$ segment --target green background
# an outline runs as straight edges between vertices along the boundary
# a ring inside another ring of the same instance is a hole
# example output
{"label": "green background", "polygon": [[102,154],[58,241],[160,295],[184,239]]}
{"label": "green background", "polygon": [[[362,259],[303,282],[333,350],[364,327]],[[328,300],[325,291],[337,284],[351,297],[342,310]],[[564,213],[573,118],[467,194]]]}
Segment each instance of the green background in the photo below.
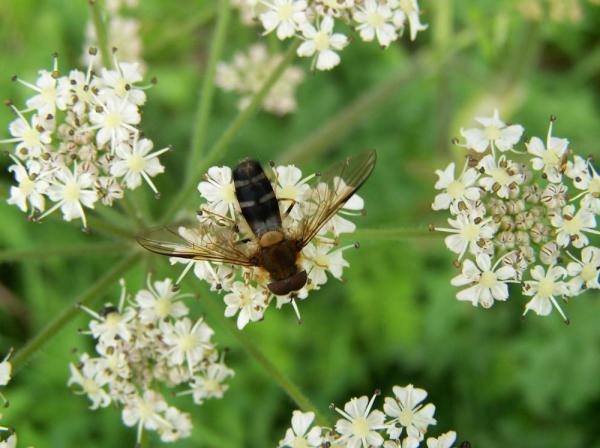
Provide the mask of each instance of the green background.
{"label": "green background", "polygon": [[[413,238],[376,239],[364,234],[359,251],[346,252],[350,264],[343,283],[332,280],[300,305],[305,323],[297,325],[292,310],[269,309],[263,322],[249,325],[242,335],[251,340],[332,419],[329,403],[342,404],[352,396],[369,395],[376,389],[390,395],[392,386],[412,383],[428,390],[439,422],[432,435],[454,429],[477,448],[516,447],[600,447],[600,304],[598,294],[586,293],[565,307],[572,324],[566,327],[558,316],[520,318],[525,301],[515,292],[510,301],[485,311],[457,301],[448,280],[457,273],[440,237],[426,235]],[[550,114],[558,116],[555,135],[568,138],[576,153],[600,155],[600,8],[582,0],[584,18],[581,22],[527,21],[515,11],[515,2],[422,0],[423,20],[431,25],[413,44],[406,36],[386,51],[356,39],[342,54],[342,64],[330,73],[308,73],[297,94],[300,111],[283,119],[259,112],[236,137],[221,164],[233,165],[243,156],[297,162],[305,172],[324,168],[333,161],[366,148],[377,148],[380,163],[362,191],[369,215],[356,221],[360,229],[425,229],[428,223],[443,223],[444,216],[432,214],[434,171],[463,156],[449,141],[477,115],[489,115],[496,105],[505,119],[526,126],[526,136],[545,136]],[[198,94],[214,24],[211,15],[217,1],[176,1],[143,0],[136,14],[141,22],[149,77],[156,76],[159,84],[149,92],[141,127],[157,148],[172,144],[174,150],[161,157],[167,172],[155,179],[163,197],[157,201],[142,187],[131,198],[156,218],[180,188]],[[112,240],[95,232],[86,234],[55,216],[42,224],[29,223],[18,209],[0,202],[0,247],[4,249],[38,249],[38,254],[0,267],[0,352],[19,347],[122,257],[122,251],[64,257],[44,255],[44,249]],[[76,333],[89,319],[82,313],[40,351],[3,391],[11,403],[1,421],[16,428],[22,447],[133,447],[135,431],[122,425],[118,408],[88,411],[88,401],[67,390],[68,363],[76,359],[73,349],[90,350],[90,341]],[[193,437],[171,445],[175,447],[272,447],[283,435],[295,405],[214,315],[207,315],[220,347],[229,347],[227,361],[236,373],[224,398],[195,408],[187,398],[176,402],[193,414]],[[78,64],[88,11],[84,0],[0,0],[0,95],[22,105],[31,92],[9,81],[14,73],[33,81],[37,70],[51,67],[51,52],[58,51],[63,72]],[[236,95],[217,91],[207,139],[213,143],[236,114]],[[224,54],[226,59],[259,39],[257,29],[243,27],[232,14]],[[142,287],[148,267],[174,277],[180,272],[153,257],[126,275],[131,291]],[[4,197],[12,180],[5,168],[11,160],[1,156],[0,187]],[[223,302],[216,294],[204,293],[192,307],[194,316],[203,312],[203,301]],[[116,282],[93,303],[96,308],[119,296]],[[7,107],[0,110],[3,139],[12,116]],[[273,49],[285,45],[271,38],[265,39]],[[158,438],[152,435],[148,446],[159,446]],[[308,72],[309,60],[298,61]]]}

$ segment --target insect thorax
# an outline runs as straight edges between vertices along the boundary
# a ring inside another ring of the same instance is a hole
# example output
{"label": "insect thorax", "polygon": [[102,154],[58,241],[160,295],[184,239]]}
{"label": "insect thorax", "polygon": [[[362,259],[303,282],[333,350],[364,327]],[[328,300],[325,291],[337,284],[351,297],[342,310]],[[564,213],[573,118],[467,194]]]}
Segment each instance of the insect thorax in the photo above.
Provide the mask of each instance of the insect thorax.
{"label": "insect thorax", "polygon": [[299,252],[295,241],[284,239],[278,243],[268,247],[261,248],[259,253],[260,259],[260,265],[270,273],[272,280],[276,281],[289,278],[298,271],[297,263],[298,253]]}

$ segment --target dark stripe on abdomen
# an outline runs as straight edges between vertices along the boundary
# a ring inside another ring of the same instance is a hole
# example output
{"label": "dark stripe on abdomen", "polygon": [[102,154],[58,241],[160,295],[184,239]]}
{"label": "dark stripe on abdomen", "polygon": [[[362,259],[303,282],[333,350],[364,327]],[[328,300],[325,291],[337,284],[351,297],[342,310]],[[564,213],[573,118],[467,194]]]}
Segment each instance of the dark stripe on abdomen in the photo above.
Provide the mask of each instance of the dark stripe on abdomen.
{"label": "dark stripe on abdomen", "polygon": [[271,184],[264,172],[260,163],[254,160],[246,159],[241,162],[233,171],[233,177],[235,188],[235,193],[244,217],[255,234],[259,236],[269,230],[280,230],[282,225],[278,202]]}

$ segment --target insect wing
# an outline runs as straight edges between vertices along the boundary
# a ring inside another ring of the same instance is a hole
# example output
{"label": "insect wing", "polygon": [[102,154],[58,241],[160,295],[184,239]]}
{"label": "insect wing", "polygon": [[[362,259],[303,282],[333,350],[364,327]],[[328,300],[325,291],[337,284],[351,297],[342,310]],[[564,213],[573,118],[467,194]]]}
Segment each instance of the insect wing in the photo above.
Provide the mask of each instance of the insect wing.
{"label": "insect wing", "polygon": [[373,149],[355,156],[349,157],[334,165],[319,177],[316,185],[313,189],[313,194],[310,201],[312,205],[309,209],[309,213],[303,223],[301,235],[302,247],[309,243],[318,233],[321,229],[364,183],[373,171],[376,161],[376,153]]}
{"label": "insect wing", "polygon": [[218,262],[227,263],[244,266],[254,266],[255,264],[252,260],[252,252],[246,243],[240,243],[238,234],[229,227],[199,222],[190,227],[183,226],[162,228],[137,237],[138,243],[147,250],[159,254],[171,257]]}

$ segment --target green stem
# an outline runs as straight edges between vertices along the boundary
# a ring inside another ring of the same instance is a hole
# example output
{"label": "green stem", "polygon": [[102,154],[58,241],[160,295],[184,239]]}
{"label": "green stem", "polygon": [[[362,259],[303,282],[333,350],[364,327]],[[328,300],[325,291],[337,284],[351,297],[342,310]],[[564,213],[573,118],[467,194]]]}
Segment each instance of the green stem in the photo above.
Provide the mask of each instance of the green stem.
{"label": "green stem", "polygon": [[123,243],[91,243],[87,244],[81,244],[69,246],[64,246],[16,249],[8,249],[0,251],[0,263],[4,263],[24,261],[31,262],[42,261],[54,257],[92,256],[101,255],[109,253],[117,253],[125,251],[129,246]]}
{"label": "green stem", "polygon": [[119,262],[103,276],[98,279],[91,287],[73,301],[72,305],[65,308],[36,335],[17,352],[12,361],[13,368],[15,372],[22,368],[28,359],[36,352],[47,343],[67,324],[80,312],[78,305],[86,305],[91,302],[128,270],[136,264],[140,257],[140,253],[137,252],[130,255]]}
{"label": "green stem", "polygon": [[428,228],[406,228],[370,229],[358,229],[348,236],[359,241],[401,241],[417,239],[439,238],[443,235],[439,232],[430,231]]}
{"label": "green stem", "polygon": [[109,46],[108,35],[105,21],[102,16],[102,5],[99,0],[88,0],[91,16],[95,30],[103,66],[108,68],[112,68],[112,63],[111,52]]}
{"label": "green stem", "polygon": [[231,319],[224,317],[222,308],[214,297],[209,297],[201,301],[201,305],[211,319],[218,321],[219,324],[230,332],[240,345],[289,396],[302,411],[314,413],[319,424],[325,426],[330,426],[330,422],[316,407],[297,385],[272,363],[268,358],[257,346],[243,331],[239,331]]}
{"label": "green stem", "polygon": [[183,208],[192,197],[198,183],[202,178],[206,169],[225,154],[232,139],[236,136],[239,131],[257,111],[268,93],[293,60],[300,41],[296,40],[288,49],[284,58],[278,65],[270,75],[261,88],[253,97],[248,106],[242,111],[238,115],[221,136],[213,145],[210,150],[195,169],[195,175],[189,179],[161,218],[160,223],[164,224],[175,215],[176,212]]}
{"label": "green stem", "polygon": [[298,163],[306,160],[331,146],[356,130],[365,117],[373,116],[381,105],[390,99],[395,97],[394,93],[411,81],[417,78],[421,80],[436,73],[443,61],[451,59],[461,50],[475,41],[477,36],[469,31],[456,36],[454,44],[442,57],[436,57],[429,51],[423,51],[411,58],[407,65],[402,67],[388,78],[370,88],[341,111],[324,125],[299,143],[293,146],[278,159],[278,163]]}
{"label": "green stem", "polygon": [[196,170],[196,167],[200,159],[206,138],[206,132],[210,118],[214,92],[216,68],[221,56],[224,46],[227,31],[227,27],[231,11],[229,0],[220,0],[219,4],[218,17],[210,51],[208,62],[199,96],[198,105],[195,121],[196,125],[194,129],[186,170],[186,180],[192,178]]}

